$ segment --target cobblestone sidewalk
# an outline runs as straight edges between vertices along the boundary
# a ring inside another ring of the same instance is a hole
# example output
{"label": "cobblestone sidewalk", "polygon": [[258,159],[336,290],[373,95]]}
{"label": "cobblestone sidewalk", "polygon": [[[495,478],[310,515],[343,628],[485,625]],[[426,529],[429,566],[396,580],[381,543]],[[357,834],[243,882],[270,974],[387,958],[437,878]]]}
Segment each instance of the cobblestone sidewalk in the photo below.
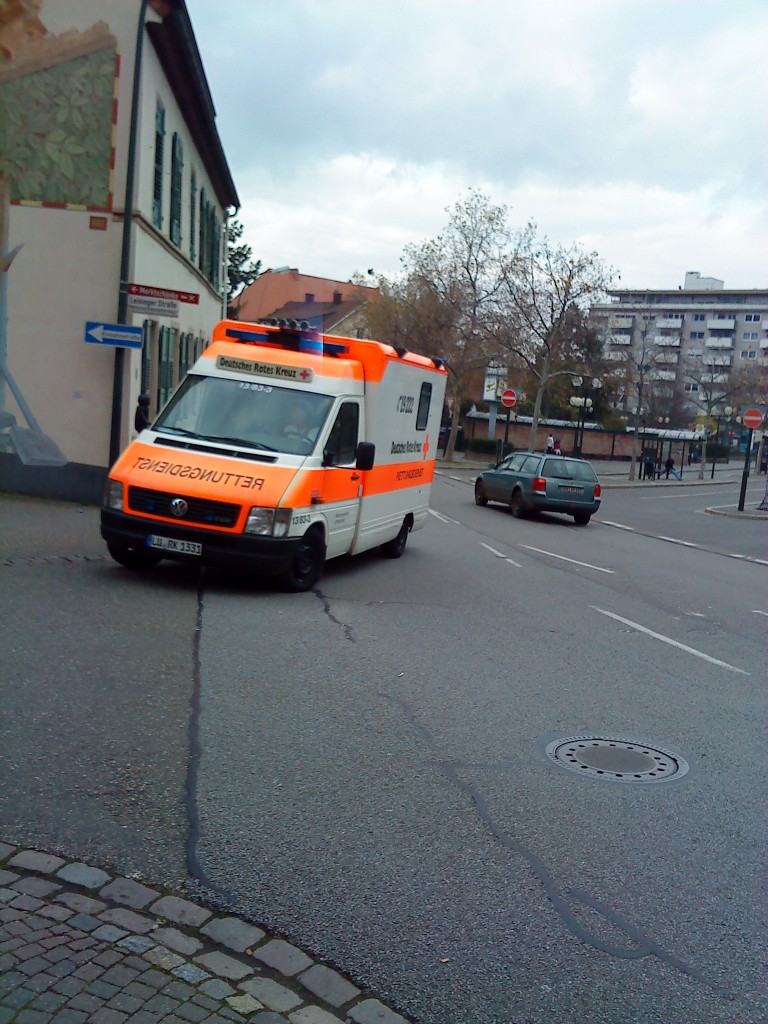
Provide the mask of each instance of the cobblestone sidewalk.
{"label": "cobblestone sidewalk", "polygon": [[0,1024],[121,1024],[127,1020],[139,1024],[230,1024],[236,1022],[283,1024],[407,1024],[405,1019],[328,967],[316,962],[296,947],[236,917],[218,916],[202,905],[77,862],[0,842]]}

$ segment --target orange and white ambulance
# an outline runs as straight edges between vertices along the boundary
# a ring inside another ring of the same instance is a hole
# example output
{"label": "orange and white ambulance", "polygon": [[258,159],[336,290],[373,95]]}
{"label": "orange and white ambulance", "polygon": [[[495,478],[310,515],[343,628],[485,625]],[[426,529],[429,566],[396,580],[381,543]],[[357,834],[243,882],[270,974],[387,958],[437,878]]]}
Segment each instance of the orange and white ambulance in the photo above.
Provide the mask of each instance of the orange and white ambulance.
{"label": "orange and white ambulance", "polygon": [[101,532],[115,561],[129,568],[148,569],[164,558],[278,577],[284,589],[301,592],[315,586],[326,559],[380,547],[383,554],[396,559],[403,553],[409,533],[426,525],[446,380],[444,360],[425,357],[372,340],[330,337],[309,330],[308,325],[282,321],[253,324],[224,320],[215,327],[211,342],[152,424],[143,430],[111,468],[101,517]]}

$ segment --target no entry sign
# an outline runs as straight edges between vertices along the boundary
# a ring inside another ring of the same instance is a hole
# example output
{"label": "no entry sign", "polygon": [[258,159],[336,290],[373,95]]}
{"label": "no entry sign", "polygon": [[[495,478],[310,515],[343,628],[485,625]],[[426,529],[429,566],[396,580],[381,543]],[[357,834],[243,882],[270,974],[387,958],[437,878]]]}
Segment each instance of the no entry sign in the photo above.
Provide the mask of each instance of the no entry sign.
{"label": "no entry sign", "polygon": [[756,429],[760,427],[763,420],[763,416],[759,409],[752,408],[745,411],[742,416],[743,425],[749,429]]}
{"label": "no entry sign", "polygon": [[508,408],[513,407],[516,403],[517,397],[516,392],[512,389],[506,389],[501,396],[501,401],[502,405]]}

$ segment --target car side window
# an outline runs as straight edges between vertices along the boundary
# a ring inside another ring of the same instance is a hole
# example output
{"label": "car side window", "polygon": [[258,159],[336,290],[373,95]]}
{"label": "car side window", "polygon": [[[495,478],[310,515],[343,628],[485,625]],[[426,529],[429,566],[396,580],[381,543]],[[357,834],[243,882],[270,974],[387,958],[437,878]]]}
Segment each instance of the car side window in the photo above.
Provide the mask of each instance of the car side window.
{"label": "car side window", "polygon": [[354,464],[355,460],[358,436],[359,408],[356,403],[346,402],[340,408],[324,449],[325,460],[327,464],[341,466]]}
{"label": "car side window", "polygon": [[513,471],[519,471],[525,461],[526,455],[518,454],[513,456],[510,460],[510,464],[509,468]]}
{"label": "car side window", "polygon": [[539,465],[539,457],[530,455],[524,458],[524,460],[520,470],[521,472],[530,473],[536,473]]}

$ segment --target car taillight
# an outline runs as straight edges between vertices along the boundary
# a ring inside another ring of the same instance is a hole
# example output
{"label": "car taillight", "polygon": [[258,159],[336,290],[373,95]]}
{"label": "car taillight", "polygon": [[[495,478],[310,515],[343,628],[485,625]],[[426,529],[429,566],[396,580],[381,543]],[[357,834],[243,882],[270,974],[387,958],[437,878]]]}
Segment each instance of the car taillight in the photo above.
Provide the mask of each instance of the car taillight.
{"label": "car taillight", "polygon": [[536,477],[533,481],[533,491],[546,494],[546,482],[545,478],[541,477]]}
{"label": "car taillight", "polygon": [[595,486],[594,493],[594,495],[597,499],[597,497],[601,497],[601,486],[598,482]]}

